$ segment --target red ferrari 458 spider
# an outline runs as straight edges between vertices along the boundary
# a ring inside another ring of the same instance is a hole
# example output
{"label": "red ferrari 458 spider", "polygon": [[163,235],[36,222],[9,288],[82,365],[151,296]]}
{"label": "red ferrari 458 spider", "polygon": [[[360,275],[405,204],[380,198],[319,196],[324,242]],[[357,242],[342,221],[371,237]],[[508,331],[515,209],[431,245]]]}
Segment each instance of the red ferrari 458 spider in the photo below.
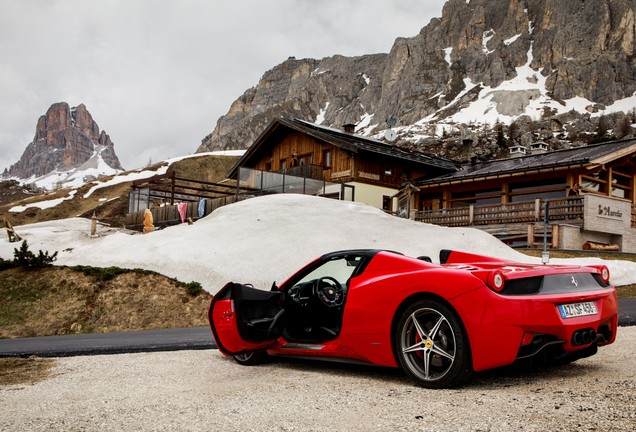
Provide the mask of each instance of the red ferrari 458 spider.
{"label": "red ferrari 458 spider", "polygon": [[209,321],[219,350],[245,366],[260,363],[269,356],[290,356],[400,367],[421,386],[432,388],[456,386],[467,380],[474,372],[511,364],[518,360],[529,359],[540,364],[565,363],[595,354],[598,347],[615,342],[617,326],[617,297],[606,266],[532,265],[442,249],[438,266],[427,257],[411,258],[395,252],[380,250],[348,250],[326,254],[303,268],[278,287],[274,284],[271,291],[258,290],[249,285],[229,283],[217,293],[210,304]]}

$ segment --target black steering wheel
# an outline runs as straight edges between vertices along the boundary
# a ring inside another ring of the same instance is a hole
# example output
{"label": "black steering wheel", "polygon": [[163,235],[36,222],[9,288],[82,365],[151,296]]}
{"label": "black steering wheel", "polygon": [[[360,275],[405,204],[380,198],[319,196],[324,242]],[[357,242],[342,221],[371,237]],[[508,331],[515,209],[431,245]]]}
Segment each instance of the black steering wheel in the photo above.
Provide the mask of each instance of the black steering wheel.
{"label": "black steering wheel", "polygon": [[344,298],[344,291],[342,286],[335,278],[328,276],[315,279],[313,286],[313,294],[319,298],[327,307],[334,307],[342,305]]}

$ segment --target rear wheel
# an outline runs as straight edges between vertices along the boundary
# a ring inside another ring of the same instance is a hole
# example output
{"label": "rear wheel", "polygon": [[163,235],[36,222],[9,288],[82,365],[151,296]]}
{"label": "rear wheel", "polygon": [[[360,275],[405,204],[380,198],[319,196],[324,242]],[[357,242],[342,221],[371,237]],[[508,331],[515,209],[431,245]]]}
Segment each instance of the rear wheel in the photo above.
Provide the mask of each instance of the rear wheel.
{"label": "rear wheel", "polygon": [[400,365],[411,378],[419,385],[429,388],[445,388],[459,385],[468,379],[473,373],[469,342],[464,328],[461,322],[454,312],[448,306],[438,301],[429,299],[416,301],[404,311],[399,321],[395,338],[395,346]]}
{"label": "rear wheel", "polygon": [[269,356],[266,351],[256,352],[247,354],[237,355],[233,357],[236,362],[242,365],[248,366],[261,364],[266,362]]}

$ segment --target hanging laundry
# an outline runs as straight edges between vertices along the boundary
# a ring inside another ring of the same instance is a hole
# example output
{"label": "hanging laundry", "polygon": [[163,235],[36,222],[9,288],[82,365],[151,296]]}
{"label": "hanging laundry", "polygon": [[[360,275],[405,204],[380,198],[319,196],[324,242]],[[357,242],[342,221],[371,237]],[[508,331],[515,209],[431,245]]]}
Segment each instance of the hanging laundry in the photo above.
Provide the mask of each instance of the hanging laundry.
{"label": "hanging laundry", "polygon": [[181,219],[182,223],[184,223],[186,218],[187,203],[178,203],[177,205],[179,214],[180,214]]}
{"label": "hanging laundry", "polygon": [[204,216],[205,212],[205,204],[206,200],[204,197],[203,199],[199,201],[198,210],[198,214],[200,218]]}

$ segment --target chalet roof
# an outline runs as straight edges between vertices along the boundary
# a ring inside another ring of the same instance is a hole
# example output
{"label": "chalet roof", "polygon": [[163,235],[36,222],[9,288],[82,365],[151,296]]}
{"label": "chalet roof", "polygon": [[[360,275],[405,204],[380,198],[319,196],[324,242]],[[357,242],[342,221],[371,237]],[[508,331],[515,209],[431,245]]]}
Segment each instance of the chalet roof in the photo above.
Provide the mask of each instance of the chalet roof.
{"label": "chalet roof", "polygon": [[463,166],[459,171],[431,179],[417,180],[412,183],[418,186],[432,187],[450,182],[457,183],[474,181],[480,179],[493,179],[515,175],[539,173],[544,173],[567,169],[573,169],[581,167],[591,167],[607,163],[632,153],[636,153],[636,139],[624,140],[531,155],[495,160],[479,163],[473,166],[469,165]]}
{"label": "chalet roof", "polygon": [[[259,162],[265,155],[269,151],[278,144],[285,134],[292,130],[305,133],[313,138],[333,145],[357,155],[371,154],[380,155],[386,157],[387,161],[391,159],[418,165],[426,165],[430,169],[443,174],[457,170],[456,164],[451,160],[396,146],[374,139],[311,123],[296,119],[290,120],[275,118],[225,177],[233,178],[240,166],[252,166]],[[279,137],[273,140],[267,140],[274,135]]]}

